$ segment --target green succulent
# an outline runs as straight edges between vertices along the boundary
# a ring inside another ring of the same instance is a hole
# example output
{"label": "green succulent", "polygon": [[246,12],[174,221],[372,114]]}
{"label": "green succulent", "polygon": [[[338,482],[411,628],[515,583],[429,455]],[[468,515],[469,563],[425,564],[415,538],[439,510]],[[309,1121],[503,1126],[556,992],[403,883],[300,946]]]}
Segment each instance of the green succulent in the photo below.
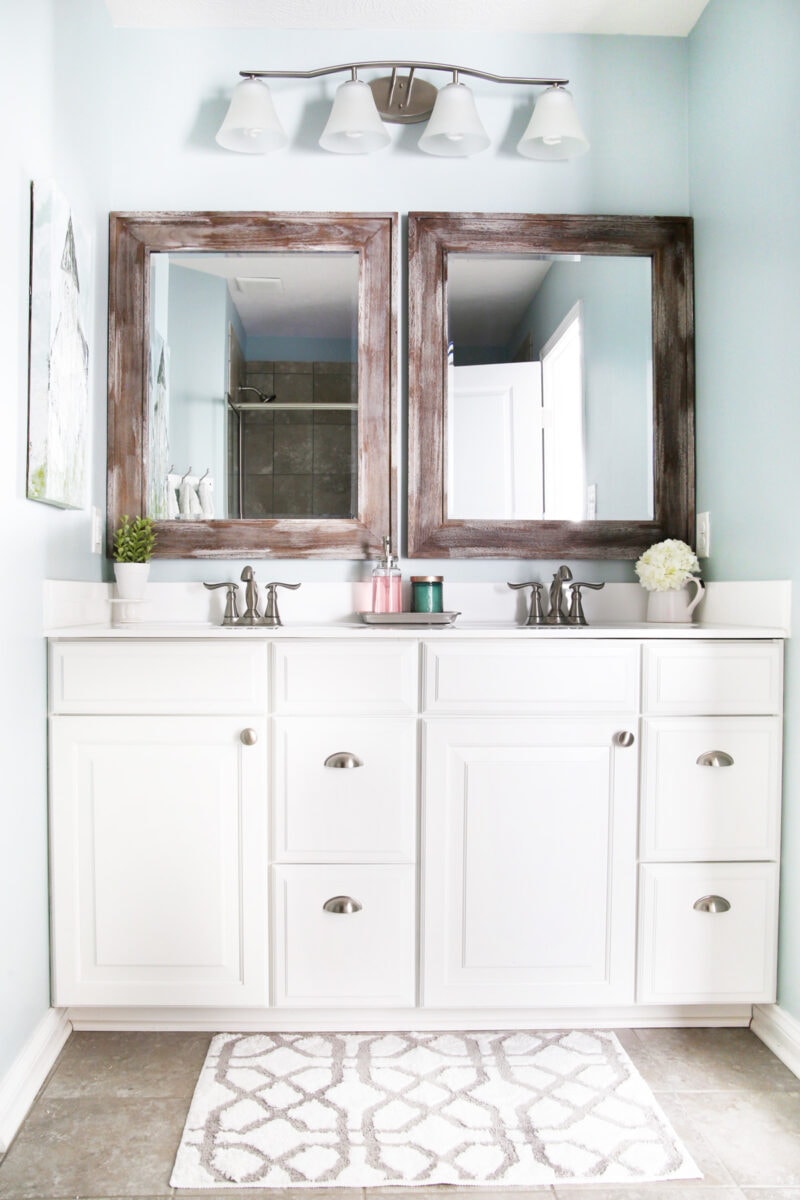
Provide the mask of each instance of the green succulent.
{"label": "green succulent", "polygon": [[113,539],[114,561],[124,563],[143,563],[150,560],[156,539],[153,519],[146,517],[138,517],[134,518],[124,515],[121,520]]}

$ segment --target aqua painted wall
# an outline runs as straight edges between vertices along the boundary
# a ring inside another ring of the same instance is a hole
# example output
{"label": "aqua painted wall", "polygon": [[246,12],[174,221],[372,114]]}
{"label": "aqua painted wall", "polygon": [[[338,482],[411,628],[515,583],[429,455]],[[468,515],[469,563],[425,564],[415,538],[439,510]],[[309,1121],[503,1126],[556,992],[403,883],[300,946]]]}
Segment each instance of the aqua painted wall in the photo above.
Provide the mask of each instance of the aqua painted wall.
{"label": "aqua painted wall", "polygon": [[[698,510],[712,513],[712,554],[705,572],[712,579],[793,579],[795,628],[800,627],[800,522],[798,518],[797,463],[800,450],[800,359],[796,351],[800,325],[800,146],[797,124],[800,107],[800,4],[795,0],[712,0],[689,39],[690,84],[689,99],[691,213],[695,217]],[[787,644],[782,896],[779,959],[779,1004],[800,1020],[800,647],[792,640]]]}
{"label": "aqua painted wall", "polygon": [[3,585],[0,589],[0,765],[0,1031],[0,1081],[48,1009],[49,995],[46,752],[46,655],[42,632],[42,581],[48,578],[101,578],[102,558],[90,556],[90,511],[62,511],[25,499],[26,485],[30,180],[51,178],[72,203],[73,211],[94,238],[94,278],[85,281],[94,293],[90,387],[92,399],[89,502],[104,506],[105,449],[107,221],[111,138],[110,113],[94,100],[108,92],[110,23],[101,4],[91,0],[28,0],[23,4],[4,3],[0,12],[0,68],[6,101],[0,131],[0,221],[3,231],[3,269],[0,273],[0,360],[3,364],[3,399],[0,408],[0,509],[3,515]]}

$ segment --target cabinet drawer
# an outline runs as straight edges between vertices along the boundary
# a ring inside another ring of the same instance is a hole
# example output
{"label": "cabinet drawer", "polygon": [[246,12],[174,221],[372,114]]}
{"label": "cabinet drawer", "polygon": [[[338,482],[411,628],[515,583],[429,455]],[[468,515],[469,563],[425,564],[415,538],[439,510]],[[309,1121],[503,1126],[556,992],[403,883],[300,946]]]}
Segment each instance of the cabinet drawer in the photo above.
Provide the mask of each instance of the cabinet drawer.
{"label": "cabinet drawer", "polygon": [[777,714],[781,712],[782,682],[782,645],[774,642],[655,642],[644,647],[643,674],[643,711],[668,714]]}
{"label": "cabinet drawer", "polygon": [[[273,751],[274,778],[273,831],[274,858],[278,861],[323,862],[414,862],[416,854],[416,722],[414,718],[372,717],[298,718],[278,718],[274,720]],[[342,760],[357,763],[350,768],[335,765]]]}
{"label": "cabinet drawer", "polygon": [[641,842],[643,858],[667,860],[750,860],[778,858],[779,843],[781,723],[778,717],[647,718],[643,723],[642,812]]}
{"label": "cabinet drawer", "polygon": [[[637,1000],[641,1003],[772,1002],[775,998],[778,869],[775,863],[650,864],[640,867],[639,983]],[[724,898],[730,906],[727,911],[701,911],[694,907],[698,900],[711,895]]]}
{"label": "cabinet drawer", "polygon": [[417,668],[418,651],[415,642],[371,641],[365,643],[321,641],[288,643],[278,642],[273,645],[273,676],[272,699],[274,711],[285,715],[327,713],[416,714],[418,697]]}
{"label": "cabinet drawer", "polygon": [[[380,866],[273,866],[274,928],[273,1004],[280,1006],[409,1006],[415,1004],[415,867],[390,865]],[[347,896],[362,905],[358,912],[326,912],[326,902]]]}
{"label": "cabinet drawer", "polygon": [[423,710],[428,713],[541,713],[551,715],[575,712],[607,713],[637,711],[639,648],[636,643],[608,642],[572,644],[552,641],[537,644],[449,642],[425,643]]}
{"label": "cabinet drawer", "polygon": [[183,714],[265,712],[267,701],[267,653],[265,643],[256,644],[241,642],[163,640],[143,641],[97,641],[53,642],[50,651],[50,704],[54,713]]}

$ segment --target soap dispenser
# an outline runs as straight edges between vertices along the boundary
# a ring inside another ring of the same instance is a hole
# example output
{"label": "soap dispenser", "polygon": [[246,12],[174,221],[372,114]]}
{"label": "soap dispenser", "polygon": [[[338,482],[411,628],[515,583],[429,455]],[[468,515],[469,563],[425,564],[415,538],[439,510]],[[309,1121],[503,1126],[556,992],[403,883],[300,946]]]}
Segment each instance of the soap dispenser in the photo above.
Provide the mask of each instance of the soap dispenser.
{"label": "soap dispenser", "polygon": [[383,539],[383,555],[372,574],[372,612],[377,613],[393,613],[402,611],[401,582],[401,574],[397,560],[391,553],[390,537],[386,535]]}

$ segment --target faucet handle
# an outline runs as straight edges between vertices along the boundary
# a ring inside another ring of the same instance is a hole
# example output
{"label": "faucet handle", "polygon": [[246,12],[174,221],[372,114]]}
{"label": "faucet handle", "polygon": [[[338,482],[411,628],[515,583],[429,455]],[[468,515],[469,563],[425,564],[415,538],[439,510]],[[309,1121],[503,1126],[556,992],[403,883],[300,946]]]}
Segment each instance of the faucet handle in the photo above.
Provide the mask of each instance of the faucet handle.
{"label": "faucet handle", "polygon": [[528,582],[516,583],[508,582],[507,586],[512,589],[519,590],[527,587],[531,587],[531,601],[529,614],[526,622],[526,626],[534,626],[544,624],[544,616],[541,599],[542,583],[537,581],[526,581]]}
{"label": "faucet handle", "polygon": [[215,590],[221,588],[227,588],[224,615],[221,623],[224,627],[233,625],[239,616],[236,598],[236,593],[238,590],[238,584],[230,581],[212,583],[204,582],[204,587],[209,590]]}
{"label": "faucet handle", "polygon": [[276,591],[278,587],[296,590],[300,587],[301,583],[288,583],[276,581],[265,584],[266,597],[265,602],[265,614],[260,623],[273,627],[281,626],[282,622],[278,610]]}
{"label": "faucet handle", "polygon": [[605,582],[595,583],[575,581],[570,584],[570,602],[568,616],[568,623],[575,625],[586,626],[588,623],[583,612],[581,592],[582,587],[594,590],[600,590],[605,586]]}

